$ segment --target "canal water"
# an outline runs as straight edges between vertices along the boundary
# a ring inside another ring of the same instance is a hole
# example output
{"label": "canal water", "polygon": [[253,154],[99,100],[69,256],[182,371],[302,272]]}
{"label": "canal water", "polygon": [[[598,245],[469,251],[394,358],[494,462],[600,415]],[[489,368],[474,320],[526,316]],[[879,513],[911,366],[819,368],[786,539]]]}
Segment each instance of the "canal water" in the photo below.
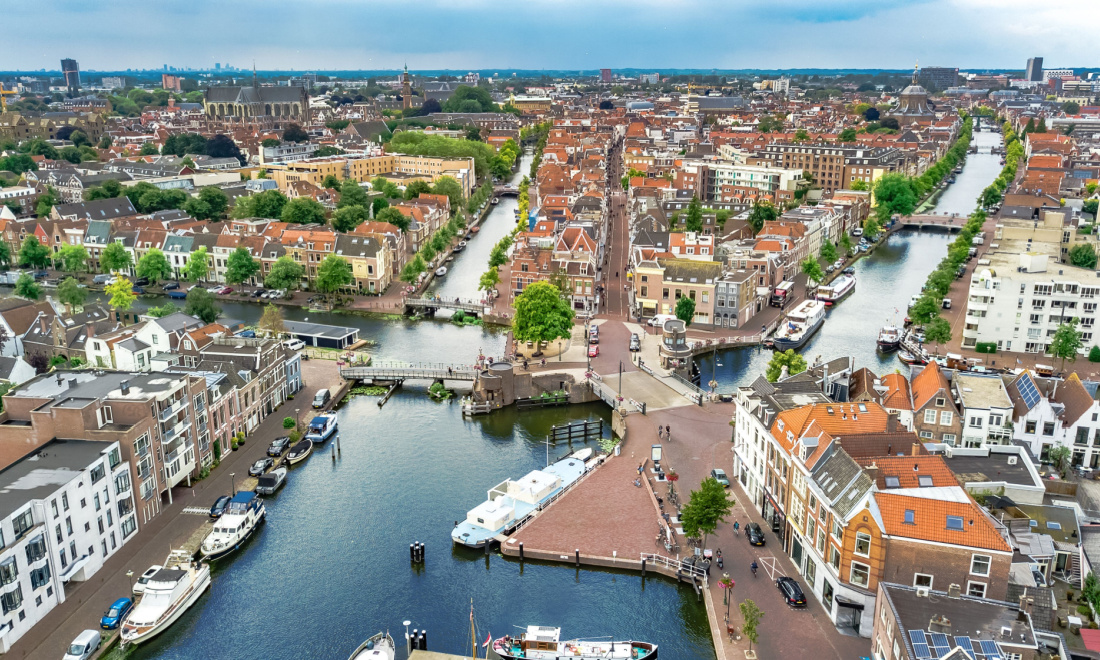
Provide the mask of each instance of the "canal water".
{"label": "canal water", "polygon": [[[508,409],[472,419],[463,418],[457,400],[436,404],[425,395],[426,384],[410,384],[379,410],[373,397],[355,397],[339,409],[341,457],[333,464],[328,448],[293,469],[283,490],[267,501],[268,523],[244,548],[216,565],[210,591],[167,632],[134,652],[131,658],[177,660],[263,658],[312,658],[341,660],[372,633],[388,629],[401,646],[402,620],[428,632],[428,649],[469,655],[469,608],[473,599],[479,643],[490,633],[495,637],[533,625],[561,626],[563,636],[634,638],[658,643],[663,659],[714,657],[705,610],[692,591],[664,578],[607,570],[576,569],[565,565],[519,561],[451,546],[450,529],[497,484],[546,465],[546,435],[555,423],[610,418],[602,403],[524,412]],[[378,359],[473,362],[480,350],[491,355],[502,355],[506,336],[499,330],[473,326],[459,327],[442,320],[421,322],[285,309],[286,318],[359,327],[362,337],[376,340]],[[492,245],[514,225],[515,199],[504,198],[438,286],[441,295],[474,296]],[[222,302],[224,319],[254,323],[262,311],[258,304]],[[426,562],[421,568],[409,565],[409,543],[426,543]],[[549,447],[551,460],[584,445]],[[530,168],[530,157],[524,158],[515,182]],[[139,305],[156,306],[165,300],[145,297]]]}

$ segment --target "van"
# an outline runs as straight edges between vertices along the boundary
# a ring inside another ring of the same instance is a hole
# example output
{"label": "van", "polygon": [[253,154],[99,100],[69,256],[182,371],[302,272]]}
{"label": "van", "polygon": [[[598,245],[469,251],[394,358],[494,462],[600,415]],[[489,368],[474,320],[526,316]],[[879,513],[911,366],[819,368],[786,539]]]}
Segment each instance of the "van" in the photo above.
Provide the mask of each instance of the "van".
{"label": "van", "polygon": [[328,389],[321,389],[316,392],[312,405],[313,408],[317,409],[322,408],[327,405],[331,398],[331,395]]}
{"label": "van", "polygon": [[111,274],[99,274],[94,276],[93,283],[99,285],[106,285],[113,278]]}
{"label": "van", "polygon": [[665,314],[657,314],[649,321],[649,325],[654,327],[663,328],[666,321],[673,320],[677,318],[675,315]]}
{"label": "van", "polygon": [[66,653],[63,657],[63,660],[85,660],[90,657],[99,647],[101,639],[99,630],[83,630],[70,645]]}

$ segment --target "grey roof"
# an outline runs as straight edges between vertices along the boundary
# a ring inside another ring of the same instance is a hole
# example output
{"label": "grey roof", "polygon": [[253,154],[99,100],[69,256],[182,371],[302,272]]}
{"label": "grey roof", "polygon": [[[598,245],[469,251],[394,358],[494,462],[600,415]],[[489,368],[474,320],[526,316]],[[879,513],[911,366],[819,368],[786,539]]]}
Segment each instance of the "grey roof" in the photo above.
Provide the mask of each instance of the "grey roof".
{"label": "grey roof", "polygon": [[19,357],[0,356],[0,380],[11,380],[11,376],[12,372],[20,362],[26,363]]}
{"label": "grey roof", "polygon": [[334,251],[334,255],[368,258],[376,256],[380,250],[380,246],[374,238],[358,236],[353,234],[338,234],[335,244]]}
{"label": "grey roof", "polygon": [[303,336],[308,336],[325,337],[338,339],[346,337],[350,335],[357,335],[360,329],[356,328],[295,321],[284,321],[284,326],[288,334]]}
{"label": "grey roof", "polygon": [[955,388],[959,395],[963,407],[978,409],[1005,408],[1013,408],[1012,403],[1000,377],[995,375],[980,375],[965,373],[957,373],[954,379]]}
{"label": "grey roof", "polygon": [[[1038,487],[1042,487],[1041,481],[1037,484],[1025,463],[1029,458],[1026,451],[1020,454],[990,453],[986,455],[961,455],[957,453],[943,456],[948,466],[963,483],[994,482],[1003,482],[1016,485]],[[1017,458],[1014,464],[1009,464],[1009,457]]]}
{"label": "grey roof", "polygon": [[94,220],[88,222],[84,238],[85,242],[105,245],[108,241],[112,224],[108,221]]}
{"label": "grey roof", "polygon": [[182,253],[189,254],[192,250],[194,237],[190,235],[182,236],[173,234],[166,237],[163,249],[164,253]]}
{"label": "grey roof", "polygon": [[108,220],[119,217],[134,216],[138,214],[129,199],[124,196],[122,197],[59,205],[54,208],[62,217],[75,215],[79,218],[90,220]]}
{"label": "grey roof", "polygon": [[21,458],[0,472],[0,517],[7,518],[32,500],[46,498],[77,477],[103,454],[113,443],[83,440],[64,440],[54,439]]}
{"label": "grey roof", "polygon": [[833,452],[829,458],[819,464],[812,474],[815,481],[836,512],[844,519],[871,488],[873,483],[869,476],[863,472],[861,468],[843,449]]}
{"label": "grey roof", "polygon": [[1017,607],[1009,603],[964,595],[949,597],[945,592],[933,591],[931,597],[917,595],[916,588],[890,583],[880,583],[880,591],[888,600],[887,606],[892,608],[896,614],[899,629],[898,635],[908,652],[902,654],[914,658],[908,630],[927,630],[933,617],[945,617],[943,632],[950,636],[968,636],[973,640],[1001,640],[1001,628],[1008,628],[1014,641],[1024,636],[1024,643],[1034,643],[1033,631],[1026,621],[1021,621]]}
{"label": "grey roof", "polygon": [[295,86],[286,87],[280,86],[241,87],[231,86],[214,86],[207,89],[205,97],[207,102],[220,103],[292,103],[302,101],[307,96],[303,88]]}
{"label": "grey roof", "polygon": [[724,110],[741,109],[747,106],[743,98],[739,96],[724,97],[700,97],[693,99],[700,110]]}
{"label": "grey roof", "polygon": [[140,351],[149,348],[150,346],[136,337],[132,337],[118,343],[117,347],[122,348],[128,351],[133,352]]}
{"label": "grey roof", "polygon": [[187,331],[204,326],[205,322],[193,316],[188,315],[182,312],[176,312],[165,317],[152,319],[150,321],[158,326],[168,332],[178,332]]}

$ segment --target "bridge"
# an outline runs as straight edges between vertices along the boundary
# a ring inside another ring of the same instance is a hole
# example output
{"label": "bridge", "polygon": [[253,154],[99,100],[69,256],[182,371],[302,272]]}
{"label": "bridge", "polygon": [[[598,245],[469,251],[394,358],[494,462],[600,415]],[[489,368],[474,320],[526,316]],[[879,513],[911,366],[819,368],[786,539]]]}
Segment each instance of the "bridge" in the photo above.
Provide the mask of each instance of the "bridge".
{"label": "bridge", "polygon": [[960,231],[968,220],[968,216],[964,215],[945,215],[923,214],[917,214],[910,216],[905,216],[901,218],[899,224],[907,228],[930,229],[939,229],[949,231]]}
{"label": "bridge", "polygon": [[511,196],[518,197],[519,191],[518,186],[506,185],[502,185],[500,186],[495,186],[493,192],[496,197],[504,196]]}
{"label": "bridge", "polygon": [[441,363],[418,363],[414,364],[394,363],[368,366],[349,367],[341,369],[341,376],[347,380],[404,382],[404,380],[415,379],[438,381],[448,380],[463,381],[476,381],[479,372],[471,365],[452,365]]}
{"label": "bridge", "polygon": [[440,309],[446,309],[454,311],[462,311],[469,314],[479,315],[484,312],[486,304],[478,300],[434,297],[430,298],[410,298],[404,299],[405,313],[411,313],[417,310],[421,310],[427,315],[432,315]]}

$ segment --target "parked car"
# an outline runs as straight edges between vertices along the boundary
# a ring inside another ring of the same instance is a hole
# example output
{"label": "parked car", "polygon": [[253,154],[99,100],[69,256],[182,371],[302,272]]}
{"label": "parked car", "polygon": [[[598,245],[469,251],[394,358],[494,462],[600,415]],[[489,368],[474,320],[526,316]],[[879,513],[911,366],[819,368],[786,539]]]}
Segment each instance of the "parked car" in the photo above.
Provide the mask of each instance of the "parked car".
{"label": "parked car", "polygon": [[785,601],[788,606],[795,607],[806,607],[806,599],[802,590],[798,583],[792,577],[782,576],[776,579],[776,585]]}
{"label": "parked car", "polygon": [[224,496],[219,497],[211,507],[209,515],[212,518],[218,518],[223,514],[230,500],[230,496],[222,495]]}
{"label": "parked car", "polygon": [[273,459],[270,457],[265,457],[256,461],[249,467],[249,476],[259,476],[272,467],[274,463]]}
{"label": "parked car", "polygon": [[37,271],[33,271],[32,275],[34,279],[39,280],[47,278],[49,274],[47,270],[41,270]]}
{"label": "parked car", "polygon": [[91,657],[100,646],[101,636],[98,630],[84,630],[74,640],[68,648],[62,660],[85,660]]}
{"label": "parked car", "polygon": [[136,286],[147,286],[151,283],[147,277],[139,277],[132,282]]}
{"label": "parked car", "polygon": [[133,286],[132,289],[132,293],[136,295],[140,295],[145,293],[145,289],[139,286]]}
{"label": "parked car", "polygon": [[180,288],[180,284],[177,282],[168,282],[163,284],[161,288],[165,291],[176,290]]}
{"label": "parked car", "polygon": [[711,471],[711,477],[717,481],[720,484],[729,489],[730,483],[726,474],[724,470],[716,468]]}
{"label": "parked car", "polygon": [[842,273],[848,275],[854,275],[855,273],[855,269],[852,265],[843,269]]}
{"label": "parked car", "polygon": [[238,333],[237,334],[238,337],[247,338],[256,338],[256,333],[252,330],[245,330]]}
{"label": "parked car", "polygon": [[93,277],[93,284],[100,285],[106,285],[112,278],[112,276],[108,274],[98,274]]}
{"label": "parked car", "polygon": [[640,338],[636,333],[632,333],[630,338],[629,347],[629,351],[635,352],[640,350]]}
{"label": "parked car", "polygon": [[830,274],[834,272],[837,268],[833,265],[831,264],[826,267],[825,271]]}
{"label": "parked car", "polygon": [[328,389],[324,388],[317,391],[311,406],[315,409],[320,409],[325,407],[331,399],[331,395]]}
{"label": "parked car", "polygon": [[267,451],[268,456],[275,457],[281,456],[290,447],[290,441],[289,437],[283,436],[284,437],[279,437],[272,441]]}
{"label": "parked car", "polygon": [[299,339],[291,339],[283,342],[285,348],[291,351],[297,351],[302,349],[305,347],[305,343]]}
{"label": "parked car", "polygon": [[593,358],[599,356],[599,348],[598,344],[590,344],[588,348],[588,357]]}
{"label": "parked car", "polygon": [[102,629],[109,630],[117,628],[123,619],[133,607],[133,603],[132,599],[123,597],[116,600],[106,612],[101,619],[100,625]]}
{"label": "parked car", "polygon": [[217,293],[220,295],[226,295],[234,292],[234,289],[231,287],[225,286],[227,287],[222,287]]}
{"label": "parked car", "polygon": [[216,294],[220,292],[224,287],[223,285],[216,285],[205,288],[208,292]]}
{"label": "parked car", "polygon": [[[140,576],[133,586],[132,590],[134,594],[142,594],[145,590],[147,584],[153,575],[163,568],[161,565],[153,565]],[[226,502],[228,502],[229,497],[225,495]]]}
{"label": "parked car", "polygon": [[250,297],[255,298],[259,298],[263,296],[266,290],[262,289],[257,289],[252,292],[251,291]]}
{"label": "parked car", "polygon": [[767,543],[763,532],[758,523],[752,522],[745,525],[745,534],[748,539],[750,544],[756,546],[763,546]]}

